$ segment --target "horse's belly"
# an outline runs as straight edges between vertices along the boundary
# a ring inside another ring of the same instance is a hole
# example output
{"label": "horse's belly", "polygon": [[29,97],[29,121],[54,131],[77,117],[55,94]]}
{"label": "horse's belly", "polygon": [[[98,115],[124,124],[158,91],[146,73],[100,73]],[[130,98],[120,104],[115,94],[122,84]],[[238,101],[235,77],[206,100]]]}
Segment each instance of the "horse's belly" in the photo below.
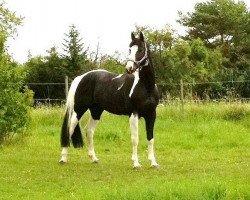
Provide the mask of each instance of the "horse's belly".
{"label": "horse's belly", "polygon": [[122,102],[117,102],[115,98],[112,102],[110,102],[102,103],[101,107],[105,110],[111,113],[119,115],[126,115],[128,113],[127,108],[126,108],[124,103]]}

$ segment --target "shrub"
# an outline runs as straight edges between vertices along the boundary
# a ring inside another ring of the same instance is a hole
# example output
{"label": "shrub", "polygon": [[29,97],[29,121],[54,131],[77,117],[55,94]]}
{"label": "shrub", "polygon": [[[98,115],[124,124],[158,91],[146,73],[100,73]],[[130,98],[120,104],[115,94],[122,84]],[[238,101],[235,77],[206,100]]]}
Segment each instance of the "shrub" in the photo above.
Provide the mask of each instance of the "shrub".
{"label": "shrub", "polygon": [[16,64],[9,61],[9,57],[3,54],[0,54],[0,144],[15,133],[21,132],[26,126],[28,122],[29,118],[29,106],[32,102],[33,95],[31,91],[26,88],[22,88],[24,78],[24,74]]}

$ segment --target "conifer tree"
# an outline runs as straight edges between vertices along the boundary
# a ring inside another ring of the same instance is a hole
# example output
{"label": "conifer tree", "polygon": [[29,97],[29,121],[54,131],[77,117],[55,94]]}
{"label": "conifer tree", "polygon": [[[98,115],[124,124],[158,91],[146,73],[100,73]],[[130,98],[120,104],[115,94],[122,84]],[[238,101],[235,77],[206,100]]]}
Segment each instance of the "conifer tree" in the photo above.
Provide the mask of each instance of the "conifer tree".
{"label": "conifer tree", "polygon": [[82,37],[81,39],[80,34],[75,25],[72,25],[68,28],[70,28],[69,33],[64,35],[67,37],[64,40],[64,44],[63,42],[64,49],[63,49],[65,53],[64,55],[66,68],[69,70],[69,76],[72,78],[84,72],[88,71],[88,69],[86,69],[87,63],[87,50],[84,50],[84,44],[82,41]]}

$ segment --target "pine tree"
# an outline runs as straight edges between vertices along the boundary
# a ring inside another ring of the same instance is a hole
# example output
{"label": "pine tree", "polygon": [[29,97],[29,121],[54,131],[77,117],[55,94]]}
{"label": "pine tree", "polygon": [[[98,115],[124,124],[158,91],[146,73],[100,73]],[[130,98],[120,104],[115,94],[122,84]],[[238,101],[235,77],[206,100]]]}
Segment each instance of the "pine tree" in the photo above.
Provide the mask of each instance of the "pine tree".
{"label": "pine tree", "polygon": [[71,78],[75,77],[75,76],[87,71],[89,69],[86,69],[87,61],[87,50],[84,50],[84,43],[82,42],[82,38],[80,38],[80,34],[75,25],[72,25],[69,27],[70,29],[68,34],[65,34],[66,38],[63,43],[64,49],[63,49],[65,53],[64,56],[66,63],[66,67],[69,71],[69,75]]}

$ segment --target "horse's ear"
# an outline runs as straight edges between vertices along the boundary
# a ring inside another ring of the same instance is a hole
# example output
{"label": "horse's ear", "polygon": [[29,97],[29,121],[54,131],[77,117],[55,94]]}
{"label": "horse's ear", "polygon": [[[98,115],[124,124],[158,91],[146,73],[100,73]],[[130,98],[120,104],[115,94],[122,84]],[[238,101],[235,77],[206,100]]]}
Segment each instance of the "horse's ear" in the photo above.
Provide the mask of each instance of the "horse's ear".
{"label": "horse's ear", "polygon": [[135,34],[134,36],[133,32],[131,32],[131,39],[134,40],[135,38]]}
{"label": "horse's ear", "polygon": [[140,40],[144,42],[144,36],[142,32],[140,32]]}

